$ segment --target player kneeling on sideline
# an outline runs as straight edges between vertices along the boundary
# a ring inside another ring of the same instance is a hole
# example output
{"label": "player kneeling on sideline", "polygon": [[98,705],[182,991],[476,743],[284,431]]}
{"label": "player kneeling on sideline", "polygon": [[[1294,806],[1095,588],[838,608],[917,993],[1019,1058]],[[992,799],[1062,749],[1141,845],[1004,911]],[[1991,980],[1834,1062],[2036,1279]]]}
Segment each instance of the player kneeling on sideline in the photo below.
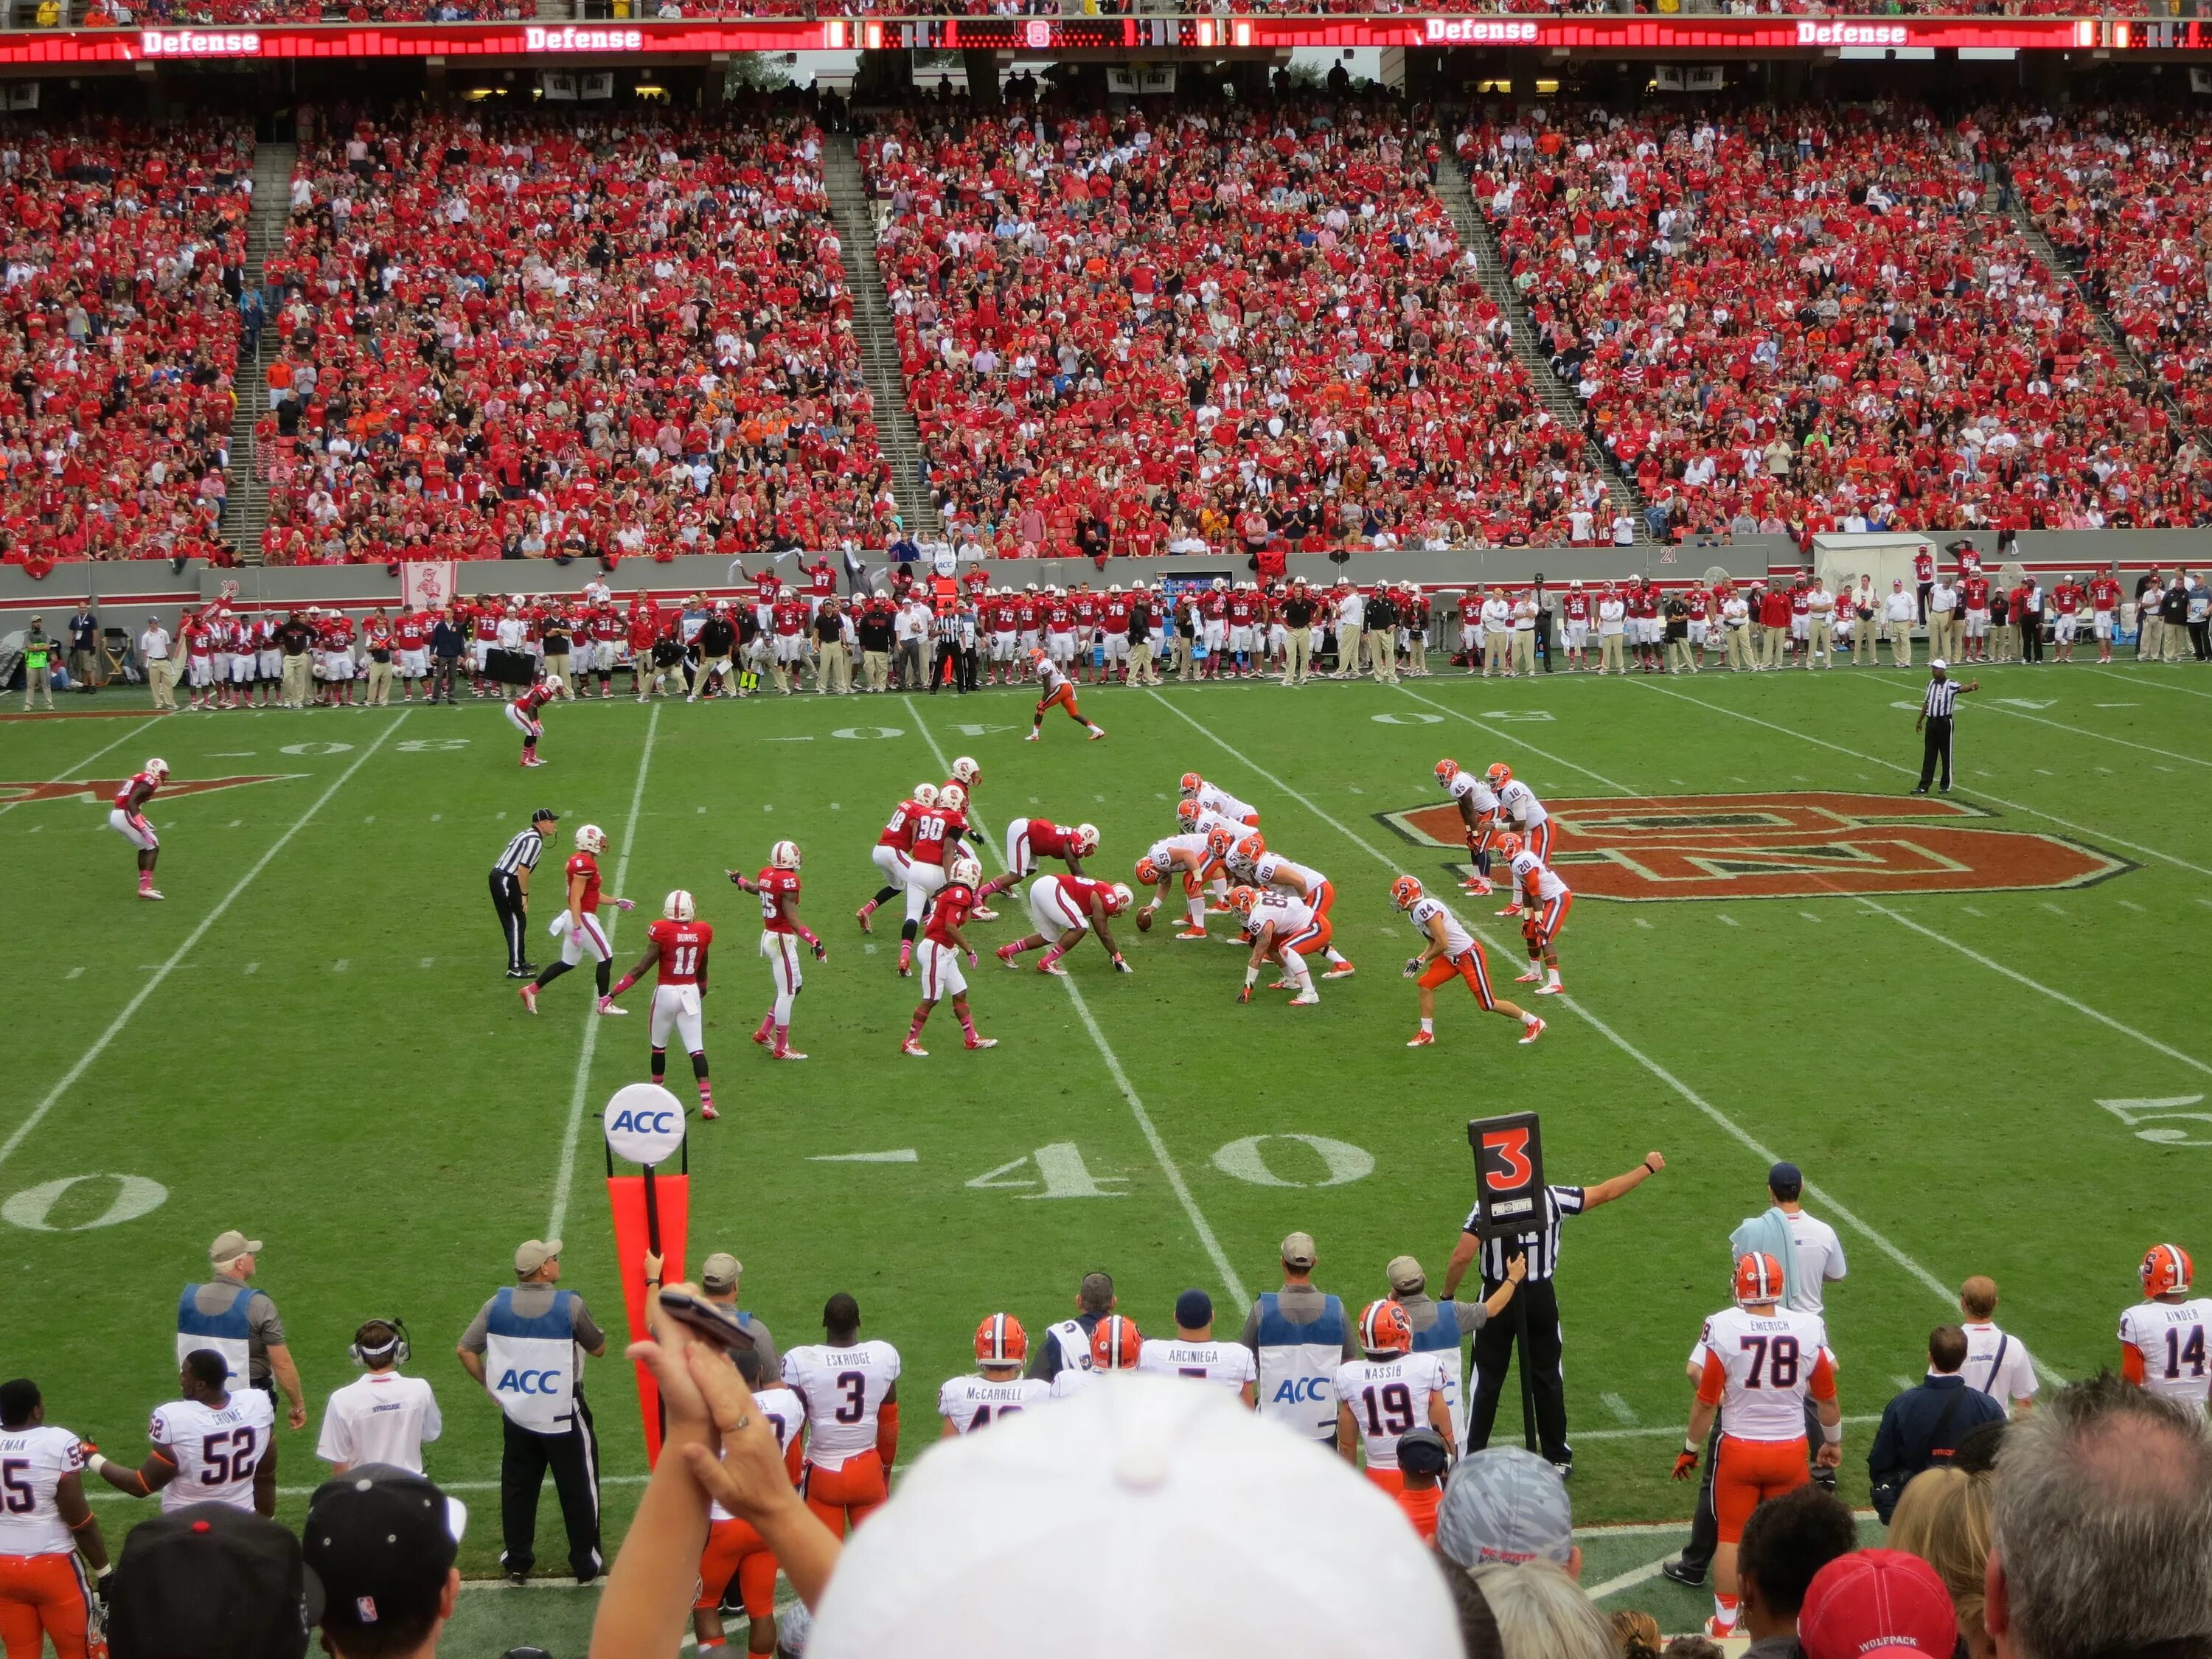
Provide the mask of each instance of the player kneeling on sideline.
{"label": "player kneeling on sideline", "polygon": [[1021,954],[1047,945],[1048,933],[1053,938],[1036,969],[1040,973],[1061,975],[1060,960],[1088,931],[1095,932],[1118,972],[1133,972],[1112,939],[1106,920],[1127,909],[1134,900],[1129,887],[1071,875],[1039,877],[1031,885],[1028,896],[1031,918],[1039,931],[999,948],[995,955],[1008,968],[1015,967]]}
{"label": "player kneeling on sideline", "polygon": [[1032,731],[1024,740],[1038,741],[1044,716],[1054,706],[1064,709],[1071,720],[1085,727],[1092,741],[1106,736],[1104,730],[1082,716],[1078,707],[1072,681],[1058,665],[1050,660],[1046,652],[1041,648],[1031,651],[1031,668],[1040,684],[1041,696],[1034,713]]}
{"label": "player kneeling on sideline", "polygon": [[771,1006],[753,1035],[755,1043],[771,1047],[772,1058],[781,1060],[804,1060],[808,1056],[789,1048],[789,1029],[794,1000],[804,984],[796,941],[805,940],[818,962],[826,961],[826,946],[799,919],[801,852],[794,841],[781,840],[773,844],[769,864],[750,880],[735,871],[725,872],[735,885],[760,897],[763,927],[758,953],[769,962],[775,994]]}
{"label": "player kneeling on sideline", "polygon": [[1480,1006],[1486,1010],[1520,1020],[1525,1029],[1519,1041],[1523,1046],[1536,1042],[1546,1028],[1545,1021],[1508,1001],[1496,998],[1491,990],[1483,949],[1443,902],[1426,895],[1419,880],[1408,875],[1397,877],[1391,888],[1393,900],[1426,942],[1421,954],[1406,963],[1405,975],[1419,980],[1420,1029],[1407,1047],[1433,1044],[1434,990],[1456,975],[1464,979]]}
{"label": "player kneeling on sideline", "polygon": [[1358,1467],[1359,1444],[1365,1443],[1367,1479],[1395,1497],[1403,1487],[1397,1455],[1400,1436],[1425,1423],[1451,1445],[1455,1433],[1446,1397],[1445,1358],[1441,1352],[1413,1353],[1410,1319],[1400,1304],[1386,1299],[1371,1302],[1363,1310],[1357,1325],[1364,1358],[1340,1364],[1334,1375],[1333,1388],[1337,1404],[1337,1449],[1346,1462]]}
{"label": "player kneeling on sideline", "polygon": [[964,1046],[971,1050],[995,1048],[998,1040],[979,1036],[973,1020],[959,960],[964,954],[968,966],[976,965],[977,957],[959,930],[970,914],[982,868],[974,858],[963,854],[951,860],[945,884],[937,893],[921,935],[919,958],[922,993],[901,1051],[913,1057],[927,1057],[920,1042],[921,1030],[937,1002],[949,995],[964,1036]]}
{"label": "player kneeling on sideline", "polygon": [[[613,1005],[610,984],[611,946],[597,915],[601,898],[601,875],[596,860],[606,848],[606,836],[598,825],[580,824],[574,834],[575,851],[566,866],[568,896],[567,907],[552,920],[548,931],[562,940],[561,961],[546,967],[533,981],[520,988],[519,994],[528,1012],[537,1014],[538,993],[589,955],[595,965],[598,1012],[604,1015],[621,1015],[627,1012]],[[632,900],[617,897],[610,901],[622,913],[635,908]]]}
{"label": "player kneeling on sideline", "polygon": [[[777,1625],[774,1609],[779,1565],[776,1557],[752,1523],[735,1517],[719,1503],[709,1504],[708,1539],[700,1561],[699,1588],[694,1607],[695,1635],[702,1655],[716,1656],[727,1645],[720,1607],[734,1581],[749,1621],[747,1648],[751,1656],[770,1656],[776,1649]],[[775,1433],[793,1486],[801,1486],[806,1419],[805,1405],[796,1392],[778,1383],[763,1389],[760,1356],[752,1347],[739,1347],[732,1358],[751,1393],[750,1406],[763,1415]]]}
{"label": "player kneeling on sideline", "polygon": [[1053,1385],[1041,1378],[1026,1378],[1021,1374],[1030,1350],[1025,1330],[1017,1317],[1005,1312],[988,1315],[979,1326],[973,1342],[979,1371],[947,1380],[939,1391],[939,1411],[944,1420],[942,1439],[964,1434],[1051,1398]]}
{"label": "player kneeling on sideline", "polygon": [[159,841],[152,825],[143,817],[143,808],[169,775],[169,766],[164,758],[152,758],[118,791],[108,820],[109,826],[121,835],[137,849],[139,897],[161,901],[164,896],[152,885],[159,853]]}
{"label": "player kneeling on sideline", "polygon": [[1268,988],[1293,990],[1291,1006],[1311,1006],[1320,1001],[1304,952],[1321,948],[1326,939],[1326,925],[1318,923],[1304,900],[1273,890],[1263,891],[1241,884],[1231,893],[1231,907],[1241,916],[1253,943],[1237,1002],[1249,1005],[1261,968],[1272,959],[1282,968],[1284,977]]}
{"label": "player kneeling on sideline", "polygon": [[697,920],[695,899],[687,890],[676,890],[665,896],[663,915],[648,928],[648,946],[635,965],[611,988],[606,1012],[619,1012],[611,1003],[641,977],[649,966],[658,968],[650,1023],[652,1083],[664,1084],[666,1042],[672,1030],[680,1037],[690,1058],[700,1097],[702,1119],[714,1120],[719,1115],[713,1103],[708,1060],[704,1052],[701,1001],[708,989],[708,957],[713,937],[712,926]]}
{"label": "player kneeling on sideline", "polygon": [[558,675],[544,675],[506,706],[506,718],[523,736],[523,745],[519,763],[524,767],[538,767],[544,763],[536,749],[544,728],[539,714],[544,704],[562,694],[563,682]]}
{"label": "player kneeling on sideline", "polygon": [[1573,896],[1567,885],[1516,832],[1507,831],[1496,837],[1496,852],[1508,861],[1515,886],[1515,896],[1522,915],[1522,933],[1529,959],[1529,969],[1516,979],[1517,983],[1536,984],[1538,995],[1563,994],[1564,988],[1559,975],[1557,939],[1573,903]]}
{"label": "player kneeling on sideline", "polygon": [[1110,1314],[1094,1328],[1090,1343],[1087,1364],[1062,1366],[1051,1381],[1051,1396],[1062,1400],[1081,1393],[1107,1371],[1129,1371],[1139,1369],[1145,1347],[1139,1330],[1128,1317]]}

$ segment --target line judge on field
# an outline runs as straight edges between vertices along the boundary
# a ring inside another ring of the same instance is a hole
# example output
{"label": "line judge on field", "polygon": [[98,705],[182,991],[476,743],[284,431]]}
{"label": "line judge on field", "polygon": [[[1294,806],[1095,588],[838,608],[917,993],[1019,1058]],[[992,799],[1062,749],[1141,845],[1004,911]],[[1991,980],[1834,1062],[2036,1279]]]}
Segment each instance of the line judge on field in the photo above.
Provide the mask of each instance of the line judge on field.
{"label": "line judge on field", "polygon": [[1923,760],[1917,783],[1911,793],[1926,795],[1941,764],[1941,792],[1949,793],[1953,783],[1952,752],[1955,707],[1958,697],[1979,690],[1978,680],[1961,685],[1949,678],[1947,662],[1940,656],[1930,662],[1931,676],[1914,729],[1923,736]]}

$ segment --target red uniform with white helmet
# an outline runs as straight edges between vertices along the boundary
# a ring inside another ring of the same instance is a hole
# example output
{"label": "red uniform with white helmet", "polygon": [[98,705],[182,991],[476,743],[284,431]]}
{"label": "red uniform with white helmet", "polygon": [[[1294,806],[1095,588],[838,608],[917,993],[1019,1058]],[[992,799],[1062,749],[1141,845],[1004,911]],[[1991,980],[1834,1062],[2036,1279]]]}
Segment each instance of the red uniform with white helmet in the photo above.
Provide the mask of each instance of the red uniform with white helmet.
{"label": "red uniform with white helmet", "polygon": [[152,825],[144,817],[143,809],[169,775],[169,765],[163,758],[151,758],[116,792],[107,824],[125,837],[136,848],[139,897],[157,902],[165,896],[153,886],[153,875],[158,859],[160,842]]}
{"label": "red uniform with white helmet", "polygon": [[689,890],[677,890],[666,895],[662,917],[649,925],[647,949],[635,968],[612,987],[608,1000],[627,990],[651,966],[657,975],[650,1022],[652,1081],[665,1082],[665,1049],[670,1034],[678,1036],[692,1060],[704,1119],[718,1117],[713,1103],[703,1042],[702,1000],[708,988],[708,958],[713,939],[712,926],[697,919],[696,902]]}
{"label": "red uniform with white helmet", "polygon": [[759,897],[763,921],[758,954],[769,963],[775,994],[770,1007],[753,1035],[754,1042],[770,1048],[774,1059],[803,1060],[807,1056],[789,1048],[788,1034],[793,1002],[804,982],[799,945],[803,942],[818,961],[826,960],[826,948],[799,917],[801,852],[795,842],[785,840],[774,843],[768,864],[750,880],[734,870],[727,873],[733,884]]}

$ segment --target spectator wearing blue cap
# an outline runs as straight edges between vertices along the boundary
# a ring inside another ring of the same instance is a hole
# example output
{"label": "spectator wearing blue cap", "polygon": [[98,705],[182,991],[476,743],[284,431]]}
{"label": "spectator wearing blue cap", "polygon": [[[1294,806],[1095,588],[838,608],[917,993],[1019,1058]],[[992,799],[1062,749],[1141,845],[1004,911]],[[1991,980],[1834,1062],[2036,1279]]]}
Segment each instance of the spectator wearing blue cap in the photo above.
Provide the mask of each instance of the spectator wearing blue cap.
{"label": "spectator wearing blue cap", "polygon": [[1213,1308],[1209,1294],[1194,1287],[1179,1295],[1175,1309],[1176,1336],[1172,1340],[1147,1340],[1139,1352],[1138,1369],[1203,1381],[1234,1391],[1245,1409],[1255,1407],[1257,1373],[1254,1352],[1241,1343],[1213,1340]]}

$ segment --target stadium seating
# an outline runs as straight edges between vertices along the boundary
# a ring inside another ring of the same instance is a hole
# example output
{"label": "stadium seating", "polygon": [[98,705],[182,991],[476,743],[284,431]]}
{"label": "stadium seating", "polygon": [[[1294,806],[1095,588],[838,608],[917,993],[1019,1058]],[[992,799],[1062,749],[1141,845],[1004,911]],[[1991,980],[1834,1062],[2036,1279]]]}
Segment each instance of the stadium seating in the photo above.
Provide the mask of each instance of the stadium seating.
{"label": "stadium seating", "polygon": [[1194,535],[1215,546],[1267,538],[1255,513],[1292,514],[1283,532],[1312,548],[1565,536],[1570,510],[1602,489],[1586,471],[1581,433],[1562,428],[1534,398],[1427,172],[1436,149],[1391,105],[1316,105],[1182,118],[1058,112],[892,119],[860,144],[882,226],[878,251],[915,416],[945,517],[1000,550],[1074,551],[1082,526],[1102,526],[1119,551],[1152,552]]}
{"label": "stadium seating", "polygon": [[285,249],[267,267],[285,292],[273,319],[272,413],[261,435],[272,501],[264,553],[282,562],[546,555],[611,556],[884,543],[892,507],[817,158],[820,135],[800,118],[699,120],[617,115],[458,119],[424,113],[410,124],[336,121],[334,136],[301,150]]}
{"label": "stadium seating", "polygon": [[1984,131],[1905,109],[1871,117],[1832,108],[1759,109],[1710,120],[1692,111],[1627,119],[1566,111],[1547,125],[1476,126],[1460,136],[1461,155],[1556,365],[1577,386],[1605,441],[1650,497],[1670,501],[1678,529],[1708,530],[1771,517],[1820,528],[1996,526],[2066,528],[2187,524],[2197,517],[2200,460],[2174,445],[2165,407],[2147,399],[2132,365],[2102,341],[2076,289],[2043,266],[2011,218],[1984,203]]}
{"label": "stadium seating", "polygon": [[176,123],[52,125],[10,137],[17,163],[0,176],[0,223],[7,227],[0,336],[0,540],[9,559],[216,556],[213,532],[224,504],[239,331],[236,305],[251,200],[252,126],[204,120]]}

